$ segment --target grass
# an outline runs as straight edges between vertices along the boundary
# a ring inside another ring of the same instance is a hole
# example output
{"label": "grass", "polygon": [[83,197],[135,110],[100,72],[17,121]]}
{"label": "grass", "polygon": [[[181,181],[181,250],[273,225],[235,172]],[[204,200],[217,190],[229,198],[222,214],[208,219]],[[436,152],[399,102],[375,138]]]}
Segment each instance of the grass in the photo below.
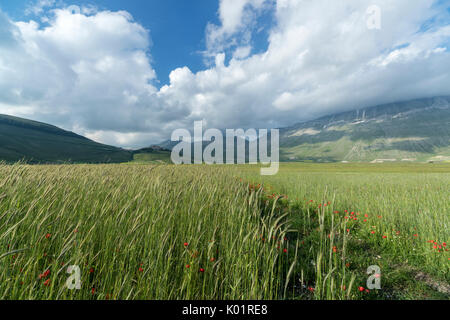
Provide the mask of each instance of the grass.
{"label": "grass", "polygon": [[[257,195],[250,193],[229,168],[126,165],[28,166],[24,165],[4,166],[0,167],[0,241],[3,255],[0,260],[0,299],[273,299],[281,296],[283,256],[276,249],[261,242],[261,234],[269,232],[279,239],[284,237],[282,225],[276,218],[277,210],[262,208]],[[69,275],[65,273],[69,265],[79,265],[82,275],[82,290],[68,290],[65,285]]]}
{"label": "grass", "polygon": [[[256,166],[185,166],[132,164],[122,165],[79,165],[33,166],[17,164],[0,166],[0,288],[0,298],[5,299],[383,299],[448,299],[447,287],[450,281],[449,254],[445,245],[449,239],[450,202],[450,166],[446,164],[421,165],[415,164],[283,164],[277,176],[261,177]],[[380,266],[382,290],[359,291],[360,286],[366,288],[367,268],[372,265]],[[65,284],[70,275],[65,272],[70,264],[81,268],[81,290],[68,290]]]}
{"label": "grass", "polygon": [[165,164],[171,163],[171,153],[167,151],[154,151],[150,153],[149,152],[145,153],[137,153],[133,155],[133,159],[132,163],[139,164],[162,164],[167,163]]}
{"label": "grass", "polygon": [[[323,299],[355,298],[374,299],[400,299],[449,298],[448,287],[450,283],[450,255],[446,246],[450,237],[449,225],[450,219],[450,167],[445,164],[426,165],[422,164],[385,164],[381,165],[361,164],[284,164],[278,175],[264,178],[254,175],[253,179],[271,192],[289,196],[289,208],[293,231],[290,236],[301,240],[304,245],[297,248],[303,254],[297,264],[296,274],[305,274],[304,279],[297,282],[301,289],[293,296],[308,297],[305,288],[314,288],[314,298]],[[377,264],[381,269],[382,290],[359,293],[359,287],[366,289],[367,267]],[[424,273],[427,281],[416,281],[419,273]],[[430,288],[425,282],[439,289]]]}

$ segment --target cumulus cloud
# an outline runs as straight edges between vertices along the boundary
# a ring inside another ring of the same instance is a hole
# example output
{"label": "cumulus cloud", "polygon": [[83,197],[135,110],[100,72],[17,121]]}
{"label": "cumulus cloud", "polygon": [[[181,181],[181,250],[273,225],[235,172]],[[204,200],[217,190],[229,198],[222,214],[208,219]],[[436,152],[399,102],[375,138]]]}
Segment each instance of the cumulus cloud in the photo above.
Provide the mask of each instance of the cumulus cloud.
{"label": "cumulus cloud", "polygon": [[241,46],[248,49],[250,48],[248,45],[251,39],[252,31],[256,26],[255,24],[257,15],[260,14],[263,9],[267,9],[270,4],[275,2],[272,0],[220,0],[218,13],[221,24],[222,25],[218,26],[210,23],[207,27],[207,51],[205,52],[207,56],[215,55],[219,52],[234,46]]}
{"label": "cumulus cloud", "polygon": [[[448,4],[435,0],[412,1],[408,0],[350,0],[345,2],[318,0],[220,0],[220,25],[206,26],[207,52],[213,56],[213,65],[195,74],[187,66],[171,71],[169,84],[159,88],[155,85],[157,77],[152,67],[150,32],[134,21],[128,12],[54,10],[44,26],[35,21],[15,22],[0,14],[0,112],[24,116],[57,124],[102,142],[129,147],[145,146],[168,138],[174,128],[192,128],[193,120],[203,120],[207,126],[221,128],[265,128],[284,126],[330,113],[395,101],[437,95],[450,95],[450,58],[449,47],[450,33]],[[275,23],[269,33],[266,52],[253,54],[250,39],[257,30],[257,17],[270,7],[273,12]],[[381,11],[381,29],[368,29],[367,7],[377,5]]]}
{"label": "cumulus cloud", "polygon": [[[326,114],[381,103],[433,95],[450,94],[449,81],[450,54],[446,46],[450,37],[448,32],[449,26],[430,21],[441,21],[443,10],[437,1],[428,0],[414,3],[406,0],[393,1],[347,1],[345,5],[340,2],[297,0],[278,0],[275,9],[276,25],[270,32],[268,50],[260,54],[251,55],[245,59],[232,58],[228,65],[223,64],[223,54],[217,55],[215,67],[193,74],[186,69],[173,71],[176,75],[162,93],[173,100],[179,93],[197,116],[203,115],[212,126],[280,126]],[[381,30],[367,28],[367,8],[375,3],[381,9]],[[234,19],[230,24],[236,28],[222,26],[220,30],[237,30],[243,19]]]}
{"label": "cumulus cloud", "polygon": [[113,139],[106,138],[107,133],[116,132],[110,137],[115,137],[119,145],[128,146],[125,137],[133,144],[137,134],[152,130],[152,122],[158,123],[158,118],[167,113],[162,106],[155,102],[157,90],[152,83],[156,78],[149,55],[150,42],[149,31],[133,21],[131,15],[124,11],[114,12],[104,11],[91,14],[84,14],[70,6],[66,9],[55,9],[46,27],[32,20],[28,22],[12,22],[3,13],[0,17],[0,24],[3,28],[0,43],[0,112],[9,113],[50,122],[92,137],[101,137],[103,141],[115,143]]}

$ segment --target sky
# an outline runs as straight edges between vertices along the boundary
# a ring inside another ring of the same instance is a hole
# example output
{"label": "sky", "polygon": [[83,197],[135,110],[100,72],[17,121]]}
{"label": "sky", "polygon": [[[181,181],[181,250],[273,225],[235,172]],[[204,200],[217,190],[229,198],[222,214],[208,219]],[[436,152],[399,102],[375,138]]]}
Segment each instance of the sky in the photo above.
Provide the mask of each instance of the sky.
{"label": "sky", "polygon": [[195,121],[202,120],[206,127],[223,129],[283,127],[329,114],[395,101],[450,94],[450,0],[354,0],[338,1],[316,0],[132,0],[128,1],[114,0],[0,0],[0,112],[53,124],[103,143],[129,148],[144,147],[167,140],[176,128],[192,129]]}

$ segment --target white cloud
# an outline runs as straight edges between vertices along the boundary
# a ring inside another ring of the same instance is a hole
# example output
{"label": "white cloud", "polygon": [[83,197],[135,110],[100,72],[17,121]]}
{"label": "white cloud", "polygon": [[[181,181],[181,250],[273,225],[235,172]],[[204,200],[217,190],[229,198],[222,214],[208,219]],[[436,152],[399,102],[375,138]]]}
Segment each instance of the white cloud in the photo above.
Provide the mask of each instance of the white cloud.
{"label": "white cloud", "polygon": [[25,14],[28,15],[38,15],[42,14],[45,10],[45,9],[49,7],[53,7],[56,2],[56,0],[39,0],[34,3],[30,4],[29,4],[25,10]]}
{"label": "white cloud", "polygon": [[[154,86],[156,75],[151,65],[149,31],[134,21],[128,13],[103,11],[75,14],[66,10],[55,10],[45,27],[36,22],[13,22],[0,14],[0,111],[29,117],[63,126],[105,143],[127,146],[145,146],[169,137],[174,128],[192,128],[194,120],[205,120],[210,127],[225,128],[253,127],[260,128],[284,126],[330,113],[399,100],[429,96],[450,94],[450,66],[448,13],[439,1],[381,0],[348,0],[345,4],[323,0],[277,0],[274,9],[275,24],[270,31],[267,51],[253,55],[250,38],[255,31],[256,18],[270,1],[224,0],[220,2],[220,25],[207,27],[208,52],[214,55],[215,65],[194,74],[188,66],[171,71],[169,84],[159,89]],[[381,30],[367,29],[367,8],[374,4],[381,8]],[[224,53],[232,56],[229,62]]]}
{"label": "white cloud", "polygon": [[255,26],[255,20],[258,14],[271,3],[275,0],[220,0],[218,16],[222,25],[218,26],[210,23],[207,27],[207,48],[206,55],[208,56],[214,55],[221,51],[230,47],[242,45],[243,47],[250,48],[248,45],[251,39],[251,34],[252,30]]}
{"label": "white cloud", "polygon": [[[222,53],[216,57],[216,67],[190,75],[185,88],[180,81],[173,81],[163,93],[173,100],[180,94],[180,102],[190,105],[190,109],[208,119],[211,125],[221,127],[258,126],[262,127],[287,125],[329,113],[398,100],[434,95],[450,94],[450,88],[447,84],[450,80],[450,56],[448,50],[443,50],[442,44],[449,41],[448,27],[437,24],[425,32],[421,32],[421,25],[438,15],[439,11],[431,5],[437,2],[430,0],[412,3],[406,0],[390,1],[347,1],[345,6],[341,2],[278,0],[275,14],[277,23],[270,33],[268,50],[261,54],[252,55],[245,59],[233,58],[227,66],[223,66],[224,57]],[[375,2],[381,8],[382,30],[368,30],[366,9]],[[208,104],[200,104],[195,97],[200,94]],[[234,19],[230,25],[239,26],[240,19]],[[238,29],[224,26],[221,30],[234,30]],[[395,49],[405,43],[410,44],[402,49]]]}

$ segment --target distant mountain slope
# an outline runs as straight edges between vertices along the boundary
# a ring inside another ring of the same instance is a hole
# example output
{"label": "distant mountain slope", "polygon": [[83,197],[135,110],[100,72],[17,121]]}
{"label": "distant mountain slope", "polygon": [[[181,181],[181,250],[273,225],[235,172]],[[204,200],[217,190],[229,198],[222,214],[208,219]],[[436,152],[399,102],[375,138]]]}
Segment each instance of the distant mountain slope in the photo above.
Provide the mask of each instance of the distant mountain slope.
{"label": "distant mountain slope", "polygon": [[21,160],[25,160],[31,163],[56,163],[60,162],[83,163],[109,163],[126,162],[132,160],[132,152],[122,149],[98,143],[76,134],[72,132],[66,131],[54,126],[38,122],[5,115],[0,115],[0,161],[14,162]]}
{"label": "distant mountain slope", "polygon": [[311,121],[305,122],[280,130],[280,138],[281,158],[285,160],[302,161],[316,161],[320,162],[333,161],[420,161],[450,159],[450,97],[435,97],[371,107],[324,117]]}
{"label": "distant mountain slope", "polygon": [[154,146],[133,151],[133,163],[149,163],[160,164],[165,163],[163,164],[171,163],[171,151],[156,145],[152,145]]}

